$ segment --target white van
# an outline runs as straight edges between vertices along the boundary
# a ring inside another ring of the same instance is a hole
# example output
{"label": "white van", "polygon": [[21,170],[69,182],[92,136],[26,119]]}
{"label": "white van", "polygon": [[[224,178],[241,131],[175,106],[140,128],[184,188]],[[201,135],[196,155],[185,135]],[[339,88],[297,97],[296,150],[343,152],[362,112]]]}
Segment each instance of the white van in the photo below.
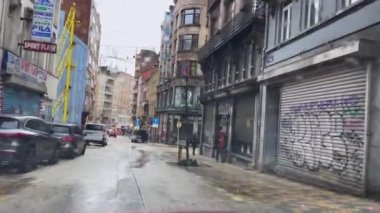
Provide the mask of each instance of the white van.
{"label": "white van", "polygon": [[106,146],[108,142],[108,135],[106,130],[106,126],[102,124],[99,124],[87,123],[85,126],[84,132],[85,136],[85,141],[88,143],[92,143],[101,144],[102,146]]}

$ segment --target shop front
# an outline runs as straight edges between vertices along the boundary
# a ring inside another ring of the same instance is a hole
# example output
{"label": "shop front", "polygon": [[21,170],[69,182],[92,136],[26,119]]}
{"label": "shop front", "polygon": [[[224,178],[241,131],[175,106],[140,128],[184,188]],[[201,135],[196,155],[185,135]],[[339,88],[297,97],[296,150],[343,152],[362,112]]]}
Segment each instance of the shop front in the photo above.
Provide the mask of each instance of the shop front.
{"label": "shop front", "polygon": [[0,90],[1,106],[1,113],[8,114],[27,115],[43,117],[42,111],[47,111],[42,109],[42,104],[44,100],[44,96],[47,92],[46,85],[47,72],[44,70],[38,67],[8,51],[4,51],[2,59],[1,73],[2,77]]}
{"label": "shop front", "polygon": [[253,154],[254,124],[255,100],[255,96],[250,93],[250,94],[238,96],[235,99],[234,107],[235,107],[234,111],[233,128],[233,132],[231,144],[231,155],[237,159],[247,162],[251,162],[253,158]]}
{"label": "shop front", "polygon": [[280,104],[277,155],[277,164],[276,171],[286,175],[295,176],[302,176],[304,180],[314,183],[317,181],[321,184],[350,191],[359,192],[363,190],[365,185],[366,141],[366,132],[367,72],[365,67],[341,66],[337,65],[333,67],[325,67],[316,74],[310,75],[301,80],[285,83],[280,90]]}
{"label": "shop front", "polygon": [[203,128],[202,137],[202,154],[209,157],[214,157],[215,154],[216,140],[218,133],[220,130],[224,132],[226,137],[227,145],[227,150],[230,150],[231,146],[232,119],[233,111],[233,102],[231,98],[227,100],[219,101],[220,102],[214,101],[204,103],[203,110],[203,121],[202,130]]}

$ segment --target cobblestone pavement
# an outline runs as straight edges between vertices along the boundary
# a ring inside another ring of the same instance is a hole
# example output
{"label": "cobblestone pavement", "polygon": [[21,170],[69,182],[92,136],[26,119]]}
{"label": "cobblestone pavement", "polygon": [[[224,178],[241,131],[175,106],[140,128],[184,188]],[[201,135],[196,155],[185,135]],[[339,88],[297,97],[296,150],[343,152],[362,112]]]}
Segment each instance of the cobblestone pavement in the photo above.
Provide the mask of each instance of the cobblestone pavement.
{"label": "cobblestone pavement", "polygon": [[[287,179],[268,174],[262,174],[255,171],[246,170],[242,168],[229,164],[216,163],[214,159],[198,155],[194,157],[201,166],[200,167],[186,168],[186,170],[204,178],[221,191],[228,193],[230,197],[238,202],[255,202],[257,207],[260,204],[271,207],[281,212],[380,212],[380,203],[369,199],[354,196],[346,194],[342,194],[320,188],[291,181]],[[174,161],[177,157],[176,148],[164,148]]]}

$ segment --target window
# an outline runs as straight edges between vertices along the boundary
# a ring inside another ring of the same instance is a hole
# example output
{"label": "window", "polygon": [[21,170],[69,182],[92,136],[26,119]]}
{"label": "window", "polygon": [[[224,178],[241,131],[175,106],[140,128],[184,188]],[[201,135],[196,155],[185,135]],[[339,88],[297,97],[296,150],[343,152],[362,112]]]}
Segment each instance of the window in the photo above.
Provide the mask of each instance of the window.
{"label": "window", "polygon": [[218,30],[218,18],[216,17],[212,17],[210,21],[210,30],[211,36],[216,34],[216,33]]}
{"label": "window", "polygon": [[49,126],[42,121],[35,119],[33,119],[26,122],[25,127],[30,129],[33,130],[41,132],[49,133],[50,129]]}
{"label": "window", "polygon": [[83,135],[83,133],[80,127],[78,126],[74,126],[73,129],[74,134],[79,135]]}
{"label": "window", "polygon": [[313,26],[320,21],[320,0],[307,0],[303,2],[305,2],[304,9],[305,13],[304,18],[304,27],[305,29]]}
{"label": "window", "polygon": [[198,67],[197,61],[179,61],[177,67],[177,76],[196,76],[197,74],[197,65]]}
{"label": "window", "polygon": [[288,4],[284,6],[281,12],[280,17],[280,30],[279,42],[285,41],[286,40],[290,38],[291,30],[291,8],[292,4],[290,3],[288,3]]}
{"label": "window", "polygon": [[240,60],[242,72],[241,74],[242,80],[246,80],[248,76],[248,70],[247,72],[248,68],[249,54],[249,50],[248,45],[245,45],[244,49],[245,51],[241,54],[243,54],[241,58],[241,62]]}
{"label": "window", "polygon": [[181,24],[182,26],[187,25],[199,25],[200,23],[200,9],[199,9],[193,8],[195,9],[187,9],[182,11],[181,16],[182,23]]}
{"label": "window", "polygon": [[3,117],[1,118],[0,119],[0,129],[18,129],[19,124],[18,120],[17,120],[13,118],[9,118]]}
{"label": "window", "polygon": [[340,0],[341,2],[342,8],[348,7],[349,6],[361,0]]}
{"label": "window", "polygon": [[227,74],[227,83],[228,85],[232,84],[232,72],[230,68],[230,60],[228,59],[229,60],[224,60],[224,69],[226,70]]}
{"label": "window", "polygon": [[183,97],[184,92],[184,88],[180,87],[176,87],[175,90],[175,98],[174,103],[175,107],[184,107],[185,105],[185,101]]}
{"label": "window", "polygon": [[85,128],[86,130],[99,131],[104,131],[105,129],[106,128],[102,125],[91,124],[87,124]]}
{"label": "window", "polygon": [[198,40],[199,36],[194,34],[189,34],[191,35],[184,35],[180,36],[180,46],[179,50],[182,51],[194,51],[198,49]]}
{"label": "window", "polygon": [[236,55],[235,59],[234,57],[235,71],[235,82],[239,82],[241,79],[241,73],[242,69],[241,62],[241,58],[243,58],[243,54],[241,52],[237,52]]}
{"label": "window", "polygon": [[30,120],[26,122],[25,127],[32,130],[36,130],[39,131],[39,124],[38,120]]}
{"label": "window", "polygon": [[249,65],[248,69],[249,67],[250,75],[251,77],[255,76],[256,73],[255,72],[256,55],[255,52],[256,54],[255,48],[256,48],[254,44],[255,43],[251,43],[249,47],[249,60],[250,58],[249,62],[248,67]]}
{"label": "window", "polygon": [[55,133],[68,134],[70,134],[70,128],[67,126],[63,126],[53,125],[52,128]]}
{"label": "window", "polygon": [[226,14],[225,21],[227,22],[231,20],[233,20],[235,13],[235,1],[233,0],[229,0],[227,1],[226,1],[225,5],[227,12],[226,10]]}

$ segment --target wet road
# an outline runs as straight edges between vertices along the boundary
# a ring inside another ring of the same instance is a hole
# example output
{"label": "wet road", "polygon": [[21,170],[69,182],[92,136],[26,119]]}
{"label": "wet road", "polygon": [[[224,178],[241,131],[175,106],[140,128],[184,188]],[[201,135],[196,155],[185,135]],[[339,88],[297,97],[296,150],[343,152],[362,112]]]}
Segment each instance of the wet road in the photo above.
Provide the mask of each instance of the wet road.
{"label": "wet road", "polygon": [[[232,210],[236,212],[252,212],[254,203],[240,202],[232,199],[229,195],[215,187],[200,176],[177,167],[170,163],[171,159],[167,155],[167,151],[164,147],[148,144],[132,144],[125,138],[112,139],[108,147],[89,146],[85,155],[72,160],[61,160],[58,165],[48,166],[41,166],[36,170],[30,173],[22,175],[4,174],[0,176],[0,212],[10,212],[14,213],[23,212],[35,213],[54,212],[108,212],[133,212],[187,210],[196,211],[219,210]],[[265,209],[255,209],[260,213]]]}

